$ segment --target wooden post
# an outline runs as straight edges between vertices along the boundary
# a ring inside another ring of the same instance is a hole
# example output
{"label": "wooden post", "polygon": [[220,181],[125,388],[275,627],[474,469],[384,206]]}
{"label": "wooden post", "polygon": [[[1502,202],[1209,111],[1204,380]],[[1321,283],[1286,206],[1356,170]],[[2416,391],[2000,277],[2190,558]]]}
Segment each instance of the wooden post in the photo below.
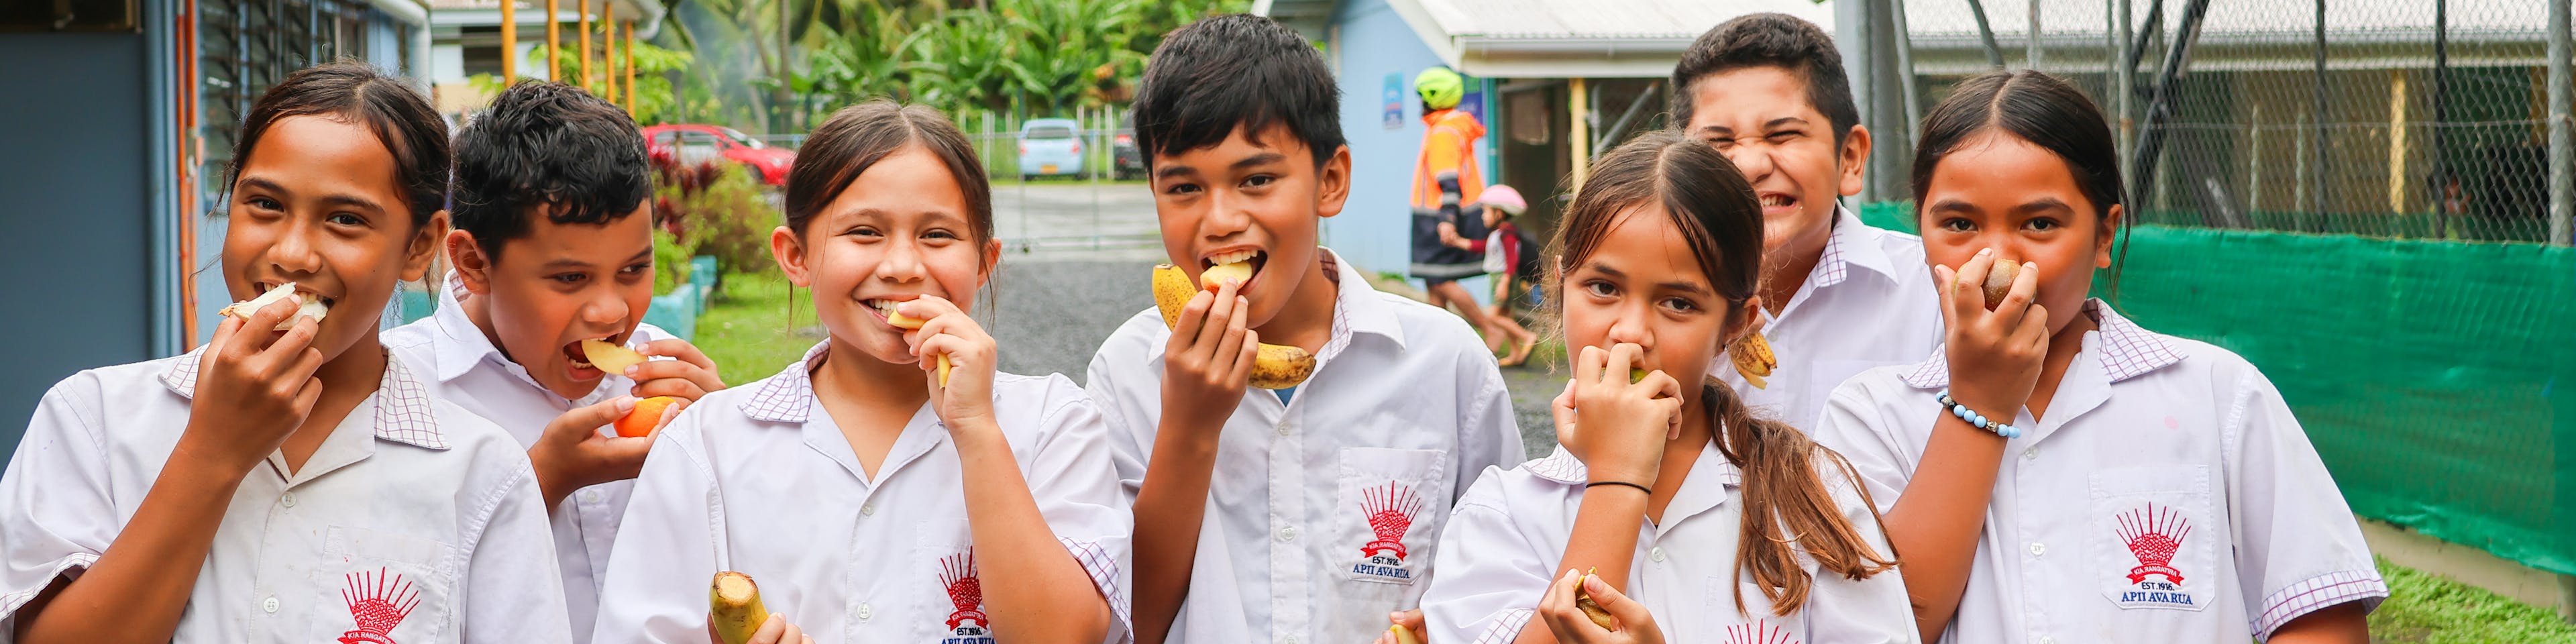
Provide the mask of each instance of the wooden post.
{"label": "wooden post", "polygon": [[2389,208],[2392,214],[2400,214],[2404,211],[2407,186],[2407,163],[2408,144],[2405,123],[2407,108],[2407,79],[2403,70],[2390,70],[2390,110],[2388,155],[2389,181],[2387,194]]}
{"label": "wooden post", "polygon": [[1588,100],[1586,78],[1571,78],[1569,82],[1569,96],[1570,132],[1568,139],[1570,149],[1572,186],[1578,193],[1588,176],[1590,159],[1590,141]]}
{"label": "wooden post", "polygon": [[626,94],[626,116],[636,116],[636,23],[626,23]]}
{"label": "wooden post", "polygon": [[555,81],[561,81],[559,61],[560,38],[559,29],[560,24],[558,0],[545,0],[546,22],[546,47],[545,58],[547,66],[547,79]]}
{"label": "wooden post", "polygon": [[575,0],[578,17],[578,39],[577,68],[578,80],[573,84],[588,89],[592,80],[590,62],[592,21],[587,9],[588,0]]}
{"label": "wooden post", "polygon": [[500,0],[501,44],[501,76],[505,87],[517,79],[515,48],[517,43],[517,26],[515,10],[516,0]]}
{"label": "wooden post", "polygon": [[603,11],[600,22],[601,32],[601,97],[613,104],[618,103],[617,60],[615,6],[613,0],[603,0]]}

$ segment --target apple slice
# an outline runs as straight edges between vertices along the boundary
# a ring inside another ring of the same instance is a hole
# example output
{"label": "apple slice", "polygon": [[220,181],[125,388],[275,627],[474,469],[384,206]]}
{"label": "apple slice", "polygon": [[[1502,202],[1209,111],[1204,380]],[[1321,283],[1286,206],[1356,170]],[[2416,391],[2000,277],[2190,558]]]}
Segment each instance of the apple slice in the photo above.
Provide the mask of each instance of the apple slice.
{"label": "apple slice", "polygon": [[309,293],[300,293],[295,290],[296,282],[285,282],[251,299],[230,304],[219,310],[219,315],[247,319],[255,312],[271,304],[292,298],[299,302],[298,311],[275,325],[272,330],[281,331],[292,329],[296,316],[312,317],[318,324],[327,314],[328,306],[322,303],[319,296]]}
{"label": "apple slice", "polygon": [[585,356],[592,365],[604,373],[615,374],[623,374],[627,368],[645,362],[647,357],[631,349],[597,339],[583,340],[582,347]]}

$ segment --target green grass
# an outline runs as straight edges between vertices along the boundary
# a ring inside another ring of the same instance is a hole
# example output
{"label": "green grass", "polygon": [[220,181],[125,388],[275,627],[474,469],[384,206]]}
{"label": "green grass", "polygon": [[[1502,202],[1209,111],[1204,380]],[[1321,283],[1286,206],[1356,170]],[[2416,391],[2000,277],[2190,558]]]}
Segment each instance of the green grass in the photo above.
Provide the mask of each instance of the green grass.
{"label": "green grass", "polygon": [[771,272],[726,274],[718,297],[700,317],[695,345],[718,365],[720,377],[731,387],[772,376],[799,357],[820,338],[796,332],[799,327],[814,325],[811,301],[804,290],[791,287],[780,273]]}
{"label": "green grass", "polygon": [[[2462,644],[2495,642],[2576,644],[2576,630],[2546,610],[2427,573],[2392,564],[2381,558],[2377,566],[2391,587],[2392,596],[2368,617],[2375,642],[2391,644]],[[697,346],[719,365],[721,376],[730,385],[738,385],[774,375],[821,338],[812,332],[797,330],[814,325],[811,300],[803,289],[794,289],[776,272],[727,274],[721,295],[699,320]],[[1562,363],[1563,346],[1551,337],[1534,356],[1533,365]]]}
{"label": "green grass", "polygon": [[2461,644],[2497,642],[2532,643],[2576,643],[2576,627],[2572,627],[2547,610],[2502,597],[2485,590],[2393,564],[2381,557],[2376,564],[2391,588],[2391,597],[2373,612],[2368,619],[2375,642],[2417,644]]}

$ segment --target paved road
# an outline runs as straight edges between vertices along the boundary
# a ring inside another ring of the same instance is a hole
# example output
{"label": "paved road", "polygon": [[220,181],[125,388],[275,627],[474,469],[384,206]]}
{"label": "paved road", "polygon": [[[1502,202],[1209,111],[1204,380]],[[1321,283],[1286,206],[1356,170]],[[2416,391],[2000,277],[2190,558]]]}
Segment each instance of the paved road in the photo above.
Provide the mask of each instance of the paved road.
{"label": "paved road", "polygon": [[[1005,372],[1029,374],[1063,373],[1081,383],[1092,353],[1106,336],[1131,315],[1150,307],[1149,268],[1165,259],[1156,240],[1150,193],[1138,184],[1103,184],[1095,190],[1090,184],[1041,181],[1024,186],[1006,183],[995,187],[996,228],[1007,249],[996,277],[987,289],[996,303],[981,308],[991,312],[985,323],[1004,351],[1000,365]],[[1534,457],[1553,447],[1553,428],[1547,412],[1549,400],[1563,389],[1563,371],[1535,364],[1502,371],[1512,394],[1525,445]]]}

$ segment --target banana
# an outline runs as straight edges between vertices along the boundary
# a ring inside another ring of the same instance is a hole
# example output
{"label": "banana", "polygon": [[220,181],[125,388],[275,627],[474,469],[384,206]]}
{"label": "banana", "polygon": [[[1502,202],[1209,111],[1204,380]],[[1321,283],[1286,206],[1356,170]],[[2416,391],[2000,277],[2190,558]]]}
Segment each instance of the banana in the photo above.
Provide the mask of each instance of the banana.
{"label": "banana", "polygon": [[[886,311],[888,323],[894,327],[910,330],[921,329],[927,320],[909,317],[893,311],[890,306]],[[946,354],[938,354],[936,358],[939,383],[943,387],[948,385],[949,377],[953,367],[951,360]]]}
{"label": "banana", "polygon": [[[1589,619],[1602,628],[1614,631],[1618,630],[1616,620],[1583,590],[1583,585],[1579,584],[1577,588],[1576,601],[1577,607],[1583,611]],[[1595,569],[1588,569],[1585,575],[1586,583],[1592,576]]]}
{"label": "banana", "polygon": [[251,299],[230,304],[219,310],[219,315],[248,319],[252,313],[270,304],[292,298],[299,302],[298,312],[274,325],[273,330],[282,331],[292,328],[296,316],[312,317],[318,324],[326,316],[328,308],[317,295],[310,293],[300,293],[295,290],[296,282],[285,282]]}
{"label": "banana", "polygon": [[1421,644],[1421,641],[1414,635],[1412,631],[1401,626],[1391,624],[1388,631],[1392,633],[1399,644]]}
{"label": "banana", "polygon": [[742,644],[750,639],[769,617],[769,613],[761,601],[756,583],[746,574],[729,571],[716,574],[711,584],[709,617],[712,629],[727,644]]}
{"label": "banana", "polygon": [[[1263,343],[1257,347],[1255,361],[1249,378],[1251,386],[1264,389],[1284,389],[1297,386],[1312,375],[1317,362],[1313,355],[1299,347]],[[1158,308],[1168,327],[1176,324],[1182,309],[1199,288],[1180,268],[1169,264],[1155,266],[1153,274],[1153,290]],[[1248,262],[1238,262],[1211,267],[1203,276],[1211,284],[1217,279],[1249,280],[1251,272]]]}
{"label": "banana", "polygon": [[1728,352],[1734,367],[1748,383],[1757,388],[1767,388],[1767,378],[1778,364],[1775,355],[1762,334],[1757,330],[1750,333],[1729,348]]}

